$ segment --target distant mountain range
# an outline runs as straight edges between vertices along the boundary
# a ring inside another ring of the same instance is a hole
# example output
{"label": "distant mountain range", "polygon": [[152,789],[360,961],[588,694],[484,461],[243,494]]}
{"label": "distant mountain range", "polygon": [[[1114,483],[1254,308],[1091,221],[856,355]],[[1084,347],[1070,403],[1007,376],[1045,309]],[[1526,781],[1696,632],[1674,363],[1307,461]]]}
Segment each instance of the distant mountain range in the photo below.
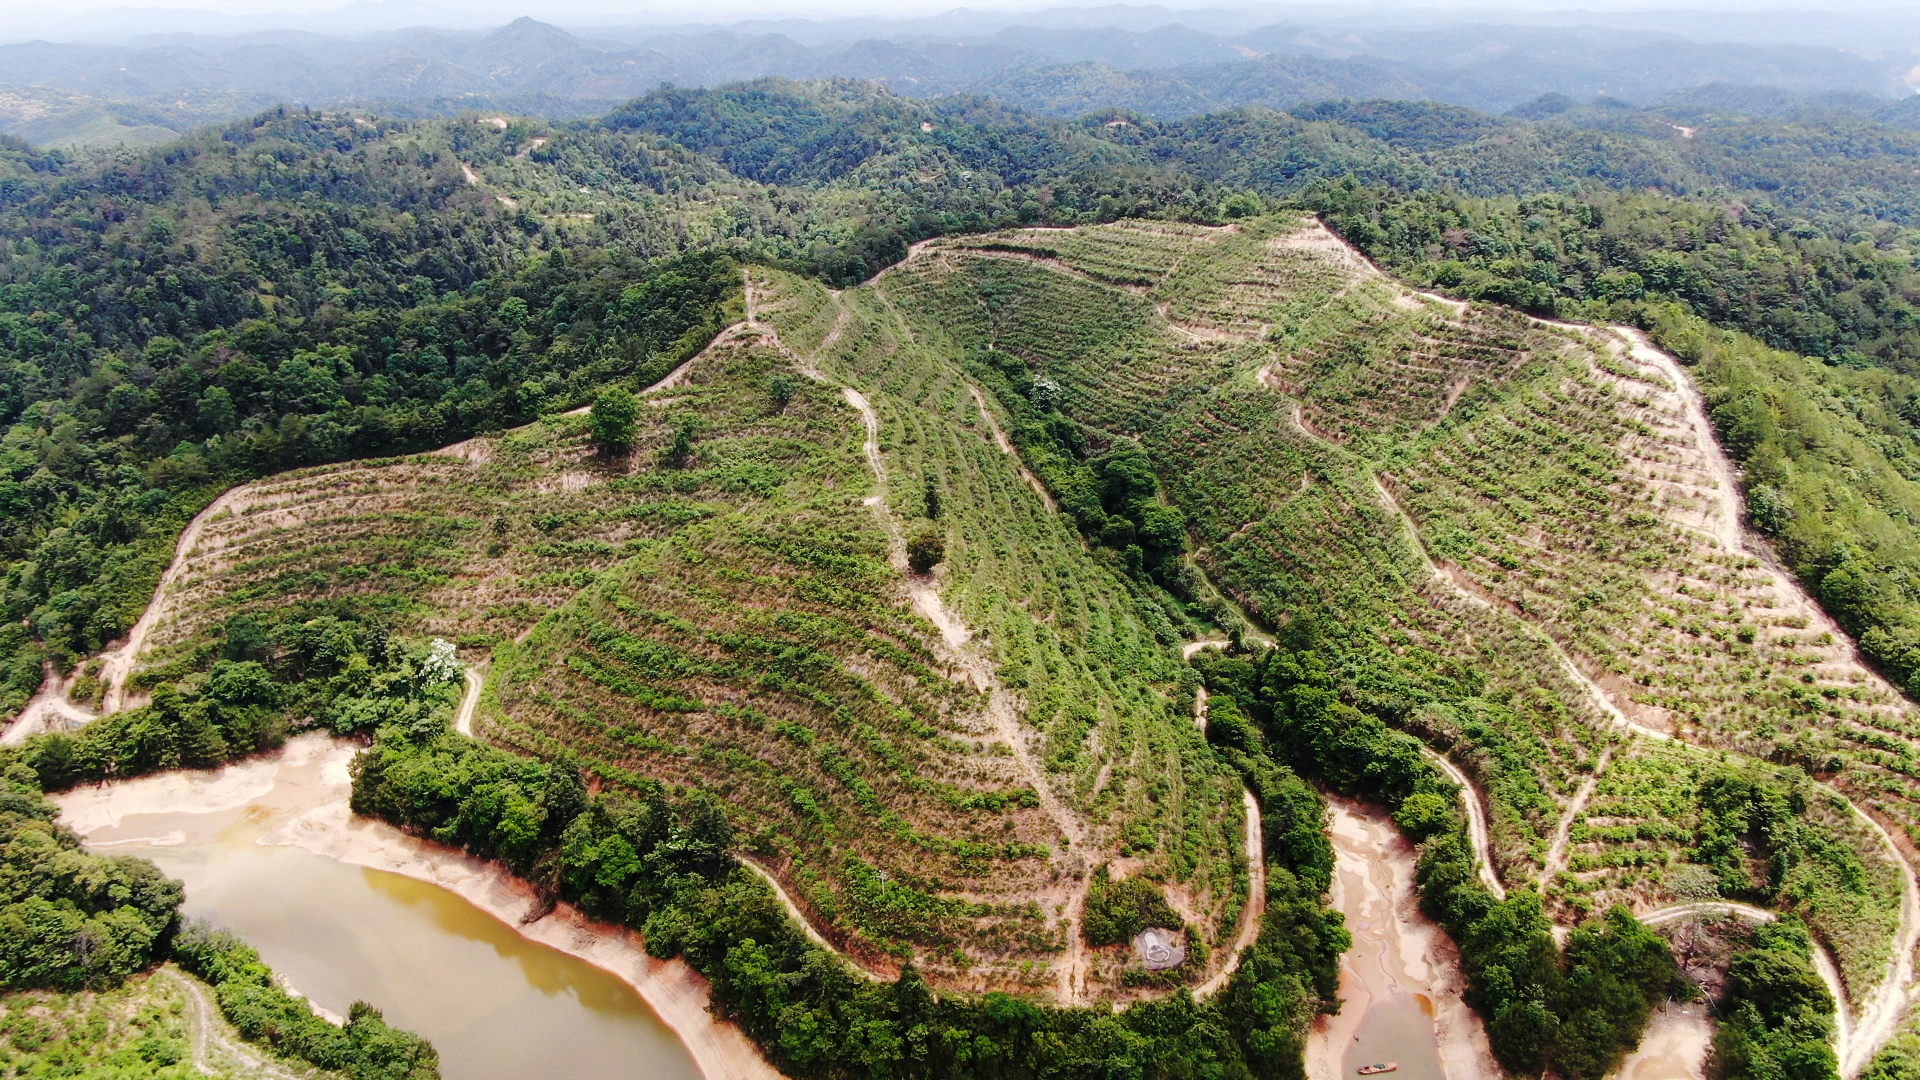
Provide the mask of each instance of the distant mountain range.
{"label": "distant mountain range", "polygon": [[113,45],[36,41],[0,46],[0,130],[45,146],[158,142],[188,127],[281,104],[362,107],[405,116],[488,108],[559,118],[597,114],[661,85],[704,86],[765,76],[861,78],[916,98],[975,92],[1042,113],[1073,116],[1110,108],[1166,119],[1246,105],[1279,107],[1338,98],[1435,100],[1498,113],[1549,94],[1645,103],[1734,88],[1755,101],[1785,104],[1836,93],[1890,102],[1914,94],[1904,79],[1917,68],[1911,51],[1692,40],[1671,32],[1643,27],[1507,22],[1282,23],[1237,29],[1219,12],[1187,12],[1208,29],[1148,20],[1180,14],[1160,9],[1116,7],[1036,14],[1036,26],[970,12],[939,20],[741,23],[725,27],[614,27],[572,31],[524,17],[489,32],[413,29],[344,38],[291,29],[233,35],[152,35]]}

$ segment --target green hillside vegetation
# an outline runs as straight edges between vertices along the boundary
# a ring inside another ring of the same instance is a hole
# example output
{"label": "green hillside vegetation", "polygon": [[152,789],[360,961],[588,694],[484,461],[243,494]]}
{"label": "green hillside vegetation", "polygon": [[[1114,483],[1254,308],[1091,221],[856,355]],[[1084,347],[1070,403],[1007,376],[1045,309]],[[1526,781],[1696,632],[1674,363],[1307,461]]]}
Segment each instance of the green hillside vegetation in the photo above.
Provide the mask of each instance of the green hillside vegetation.
{"label": "green hillside vegetation", "polygon": [[1331,1009],[1339,955],[1349,943],[1337,913],[1327,913],[1318,894],[1331,874],[1332,849],[1317,830],[1325,803],[1288,770],[1270,763],[1264,774],[1272,807],[1288,802],[1302,811],[1314,843],[1271,846],[1268,903],[1258,939],[1223,992],[1202,1002],[1183,992],[1115,1012],[1109,1005],[1062,1009],[1004,993],[936,993],[911,963],[893,980],[865,980],[807,937],[759,878],[726,855],[738,840],[718,802],[700,792],[676,803],[658,782],[590,797],[577,769],[533,760],[441,731],[387,728],[357,770],[354,806],[489,855],[498,850],[484,826],[500,802],[539,805],[546,813],[516,856],[545,869],[552,893],[600,917],[643,928],[654,956],[680,955],[710,979],[715,1009],[744,1029],[785,1074],[801,1077],[1027,1078],[1205,1074],[1299,1080],[1307,1028],[1317,1010]]}
{"label": "green hillside vegetation", "polygon": [[[1215,943],[1234,928],[1247,888],[1236,785],[1164,692],[1179,675],[1151,627],[1174,641],[1160,608],[1143,609],[1111,571],[1090,560],[978,430],[978,406],[962,391],[922,424],[943,457],[888,464],[888,493],[914,521],[934,490],[947,543],[939,580],[956,592],[1008,587],[1007,558],[1062,587],[1082,579],[1081,620],[1059,635],[1027,621],[1028,668],[1002,673],[1030,702],[1025,723],[1065,737],[1035,766],[1004,690],[990,687],[906,604],[894,536],[872,507],[861,416],[759,330],[731,330],[668,387],[641,400],[630,452],[596,450],[584,415],[559,415],[503,436],[467,441],[448,454],[295,472],[238,490],[208,521],[131,686],[159,688],[155,699],[277,705],[276,730],[317,722],[345,732],[413,722],[386,702],[378,654],[354,667],[327,635],[365,642],[442,636],[492,661],[478,729],[491,740],[549,760],[576,761],[601,781],[632,790],[658,781],[708,792],[721,801],[743,841],[839,945],[884,971],[911,957],[932,979],[1039,989],[1053,984],[1092,861],[1107,852],[1184,889],[1184,910]],[[501,835],[472,845],[533,874],[529,851]],[[772,308],[781,325],[827,294],[791,280],[796,296]],[[897,403],[932,400],[911,390],[875,394],[890,417],[911,412]],[[511,829],[528,808],[502,807],[480,833]],[[240,667],[265,676],[260,689],[235,690]],[[1116,986],[1128,961],[1112,955],[1103,978]],[[872,347],[860,330],[845,331],[848,349]],[[1021,632],[1005,622],[986,630],[995,639]]]}
{"label": "green hillside vegetation", "polygon": [[[1898,247],[1875,246],[1864,236],[1840,244],[1815,231],[1652,200],[1378,201],[1352,191],[1332,197],[1333,221],[1394,268],[1452,290],[1580,316],[1638,323],[1688,365],[1705,392],[1720,440],[1744,471],[1744,520],[1768,536],[1789,567],[1887,679],[1911,692],[1919,665],[1920,597],[1912,586],[1920,561],[1904,525],[1920,508],[1911,461],[1920,388],[1910,374],[1912,269]],[[1711,735],[1761,757],[1783,757],[1864,795],[1911,831],[1916,824],[1909,773],[1913,729],[1909,711],[1867,682],[1826,683],[1816,668],[1809,679],[1741,689],[1741,698],[1777,701],[1757,716],[1751,705],[1726,698],[1709,710],[1696,691],[1665,695],[1664,708],[1742,720]],[[1424,230],[1464,228],[1470,238],[1461,254],[1415,247]],[[1537,236],[1531,257],[1490,258],[1503,236]],[[1754,575],[1738,565],[1703,580],[1720,596]],[[1800,634],[1803,659],[1820,664],[1821,633]],[[1525,296],[1501,291],[1518,278],[1537,282]],[[1794,351],[1783,351],[1713,322],[1738,327]],[[1792,718],[1845,716],[1837,726]],[[1758,672],[1741,665],[1741,682],[1757,683]],[[1736,635],[1759,631],[1751,620]]]}
{"label": "green hillside vegetation", "polygon": [[[1673,901],[1665,866],[1708,865],[1727,891],[1803,909],[1858,986],[1878,981],[1898,909],[1899,878],[1874,839],[1788,774],[1775,781],[1792,829],[1713,809],[1719,774],[1699,755],[1700,786],[1683,795],[1697,824],[1638,836],[1625,856],[1584,832],[1576,865],[1547,867],[1549,840],[1586,776],[1639,756],[1555,653],[1564,648],[1590,670],[1627,674],[1616,694],[1647,724],[1709,724],[1733,746],[1757,728],[1804,733],[1815,727],[1789,686],[1834,686],[1827,710],[1878,731],[1898,723],[1899,707],[1786,621],[1741,609],[1773,604],[1774,584],[1756,578],[1751,601],[1690,587],[1690,580],[1735,585],[1715,546],[1680,522],[1704,503],[1707,480],[1680,475],[1689,462],[1656,375],[1592,340],[1496,312],[1408,298],[1296,224],[1282,219],[1208,234],[1151,225],[1005,234],[935,246],[877,284],[904,311],[927,313],[917,332],[965,356],[1008,411],[1013,440],[1091,540],[1173,614],[1245,611],[1261,625],[1322,645],[1323,666],[1268,683],[1256,671],[1235,694],[1252,717],[1280,716],[1291,686],[1316,686],[1448,748],[1486,782],[1501,874],[1515,884],[1549,872],[1552,902],[1566,914]],[[1797,845],[1787,876],[1718,862],[1713,833]],[[1154,509],[1178,511],[1194,547],[1190,565],[1165,543],[1139,543]],[[1128,454],[1151,461],[1141,505],[1111,498]],[[1302,717],[1330,706],[1296,698],[1287,714]],[[1646,688],[1688,686],[1682,702]],[[1754,681],[1781,687],[1778,695],[1750,693]]]}
{"label": "green hillside vegetation", "polygon": [[1791,919],[1757,929],[1752,949],[1735,956],[1729,968],[1727,990],[1718,1004],[1720,1016],[1711,1054],[1716,1067],[1728,1075],[1832,1075],[1837,1068],[1831,1044],[1833,999],[1813,969],[1810,940],[1804,927]]}
{"label": "green hillside vegetation", "polygon": [[[1498,262],[1487,296],[1539,305],[1541,295],[1707,290],[1712,317],[1777,322],[1797,349],[1886,359],[1912,350],[1897,343],[1909,212],[1911,132],[1784,120],[1716,124],[1683,141],[1659,118],[1567,113],[1532,122],[1495,120],[1449,106],[1363,102],[1117,125],[1036,117],[971,97],[912,102],[860,83],[768,81],[707,90],[660,90],[598,121],[389,120],[285,109],[109,159],[71,158],[8,142],[0,155],[0,413],[7,424],[0,538],[9,562],[0,706],[25,701],[48,660],[61,670],[126,631],[161,570],[169,538],[219,489],[287,468],[430,447],[528,421],[556,404],[580,405],[617,371],[680,359],[680,334],[708,322],[714,296],[625,292],[661,270],[653,262],[698,251],[768,261],[843,285],[868,278],[924,237],[1027,224],[1077,224],[1132,216],[1215,222],[1346,176],[1431,198],[1588,187],[1703,193],[1699,198],[1597,196],[1601,216],[1530,207],[1524,219],[1630,241],[1547,243],[1492,211],[1421,208],[1411,244],[1436,245],[1444,232],[1476,274]],[[1705,279],[1690,264],[1729,197],[1745,205],[1729,259]],[[700,282],[712,261],[674,271]],[[1886,398],[1890,416],[1911,391]]]}
{"label": "green hillside vegetation", "polygon": [[[491,858],[688,956],[782,1065],[820,1076],[863,1022],[910,1041],[922,984],[942,990],[948,1075],[1100,1068],[1161,1053],[1199,1071],[1291,1075],[1308,1018],[1332,1005],[1341,931],[1325,911],[1320,803],[1300,779],[1383,800],[1423,842],[1422,902],[1464,948],[1475,999],[1510,1067],[1598,1077],[1630,1045],[1667,978],[1616,910],[1731,897],[1790,910],[1835,957],[1856,1003],[1883,977],[1899,904],[1899,869],[1837,791],[1920,838],[1915,716],[1896,690],[1920,680],[1920,558],[1911,549],[1914,420],[1910,136],[1758,122],[1688,140],[1578,112],[1537,122],[1378,102],[1121,124],[1040,119],[973,98],[912,102],[860,84],[769,81],[713,90],[661,90],[594,122],[383,121],[282,110],[157,149],[86,162],[0,145],[0,546],[6,553],[0,705],[81,664],[80,699],[99,693],[97,653],[134,623],[188,521],[218,496],[129,685],[136,708],[8,754],[46,787],[246,756],[311,723],[379,740],[356,797],[368,811]],[[1114,912],[1183,925],[1195,958],[1165,983],[1195,983],[1226,960],[1251,903],[1240,788],[1261,802],[1270,871],[1263,936],[1217,999],[1165,1001],[1114,930]],[[1738,495],[1691,425],[1671,373],[1623,340],[1525,314],[1638,324],[1688,364],[1746,481]],[[697,851],[673,872],[629,861],[728,838],[841,949],[887,980],[868,984],[798,936],[757,878]],[[1445,751],[1484,790],[1504,904],[1479,885],[1451,787],[1416,748]],[[457,676],[438,637],[483,666],[482,747],[443,734]],[[1308,207],[1392,271],[1473,303],[1410,294],[1284,206]],[[1006,991],[1063,1002],[1158,1001],[1112,1022],[971,993]],[[1736,543],[1741,505],[1825,610]],[[1810,1037],[1762,1010],[1741,1075]],[[292,1045],[326,1034],[268,1000],[241,1027]],[[1026,1056],[982,1065],[952,1047],[1019,1029]],[[1177,645],[1220,630],[1232,651],[1183,665]],[[1199,683],[1221,702],[1208,739],[1192,723]],[[1602,916],[1558,951],[1548,929]],[[874,1076],[904,1061],[875,1035]],[[632,398],[705,348],[680,380]],[[814,1028],[780,1019],[804,996]]]}

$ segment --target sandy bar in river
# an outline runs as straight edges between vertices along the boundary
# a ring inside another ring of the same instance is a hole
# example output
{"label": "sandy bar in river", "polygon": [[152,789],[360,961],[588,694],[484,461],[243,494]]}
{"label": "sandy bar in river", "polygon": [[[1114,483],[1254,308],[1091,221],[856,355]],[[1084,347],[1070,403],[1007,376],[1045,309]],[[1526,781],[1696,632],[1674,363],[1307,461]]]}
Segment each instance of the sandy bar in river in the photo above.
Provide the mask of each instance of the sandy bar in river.
{"label": "sandy bar in river", "polygon": [[564,903],[538,921],[522,922],[539,904],[532,888],[503,869],[447,847],[415,838],[381,822],[351,815],[349,765],[358,748],[352,743],[317,734],[291,739],[282,751],[212,771],[179,771],[77,789],[51,797],[61,808],[61,821],[83,836],[119,832],[126,819],[149,815],[209,815],[208,833],[189,837],[176,831],[164,837],[113,837],[100,846],[139,841],[166,844],[203,843],[241,811],[269,827],[258,843],[299,847],[344,863],[392,872],[442,887],[458,895],[526,937],[603,969],[630,985],[680,1039],[706,1080],[777,1080],[781,1075],[738,1028],[710,1015],[708,981],[680,959],[662,961],[646,954],[640,936],[628,929],[595,922]]}
{"label": "sandy bar in river", "polygon": [[1703,1002],[1683,1003],[1667,1002],[1655,1011],[1639,1046],[1613,1075],[1613,1080],[1704,1080],[1713,1031],[1709,1016],[1709,1006]]}
{"label": "sandy bar in river", "polygon": [[1491,1053],[1483,1024],[1462,999],[1465,985],[1457,949],[1442,930],[1419,911],[1415,889],[1416,851],[1380,809],[1329,795],[1331,836],[1337,858],[1330,900],[1344,914],[1355,945],[1343,956],[1339,992],[1344,1003],[1339,1015],[1318,1017],[1308,1039],[1306,1069],[1309,1080],[1333,1080],[1343,1077],[1343,1059],[1371,1005],[1396,992],[1426,999],[1430,1003],[1441,1064],[1448,1080],[1494,1080],[1504,1075]]}

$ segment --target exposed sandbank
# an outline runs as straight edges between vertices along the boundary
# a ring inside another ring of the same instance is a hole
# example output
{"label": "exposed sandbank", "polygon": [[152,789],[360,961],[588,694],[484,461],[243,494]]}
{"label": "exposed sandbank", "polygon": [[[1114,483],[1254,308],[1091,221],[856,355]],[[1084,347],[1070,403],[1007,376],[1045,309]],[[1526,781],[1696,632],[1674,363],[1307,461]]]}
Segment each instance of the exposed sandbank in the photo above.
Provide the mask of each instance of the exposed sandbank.
{"label": "exposed sandbank", "polygon": [[1682,1004],[1669,1001],[1655,1011],[1639,1046],[1612,1075],[1614,1080],[1704,1080],[1707,1056],[1710,1049],[1713,1029],[1709,1017],[1709,1006],[1700,1002]]}
{"label": "exposed sandbank", "polygon": [[[446,888],[530,939],[597,966],[629,984],[683,1043],[706,1080],[777,1080],[780,1076],[742,1031],[708,1014],[708,981],[681,960],[662,961],[647,955],[638,933],[595,922],[564,903],[535,921],[523,922],[540,904],[532,889],[503,869],[447,847],[420,840],[383,823],[352,815],[346,803],[350,790],[349,764],[358,747],[350,742],[316,734],[293,739],[281,752],[216,770],[174,772],[78,789],[52,797],[62,810],[61,821],[103,846],[135,842],[174,844],[211,843],[241,816],[267,830],[258,843],[299,847],[347,864],[388,871]],[[205,828],[157,837],[117,836],[129,817],[183,814],[206,816]]]}
{"label": "exposed sandbank", "polygon": [[1381,810],[1330,795],[1330,833],[1337,857],[1330,898],[1355,936],[1354,946],[1342,957],[1340,991],[1344,1003],[1338,1016],[1318,1018],[1309,1036],[1305,1067],[1310,1080],[1333,1080],[1346,1076],[1343,1060],[1371,1006],[1399,996],[1427,999],[1441,1064],[1447,1080],[1487,1080],[1505,1075],[1493,1057],[1481,1020],[1463,1001],[1464,981],[1456,948],[1440,928],[1418,910],[1414,880],[1416,852]]}

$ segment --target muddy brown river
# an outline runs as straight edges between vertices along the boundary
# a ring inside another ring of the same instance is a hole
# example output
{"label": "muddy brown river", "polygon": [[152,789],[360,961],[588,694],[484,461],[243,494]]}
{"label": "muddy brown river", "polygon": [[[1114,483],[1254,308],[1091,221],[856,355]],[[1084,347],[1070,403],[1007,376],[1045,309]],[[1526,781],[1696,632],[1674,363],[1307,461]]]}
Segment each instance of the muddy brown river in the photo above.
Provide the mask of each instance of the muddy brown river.
{"label": "muddy brown river", "polygon": [[388,1020],[428,1037],[439,1051],[446,1080],[520,1080],[527,1077],[697,1080],[702,1075],[687,1050],[632,987],[607,971],[532,940],[448,889],[400,874],[343,863],[295,846],[270,846],[291,814],[311,805],[318,789],[336,785],[340,755],[299,758],[267,776],[243,768],[191,787],[158,778],[132,798],[87,788],[61,797],[67,822],[81,831],[94,850],[147,857],[187,885],[186,911],[241,932],[288,983],[328,1013],[343,1014],[360,998],[381,1008]]}

